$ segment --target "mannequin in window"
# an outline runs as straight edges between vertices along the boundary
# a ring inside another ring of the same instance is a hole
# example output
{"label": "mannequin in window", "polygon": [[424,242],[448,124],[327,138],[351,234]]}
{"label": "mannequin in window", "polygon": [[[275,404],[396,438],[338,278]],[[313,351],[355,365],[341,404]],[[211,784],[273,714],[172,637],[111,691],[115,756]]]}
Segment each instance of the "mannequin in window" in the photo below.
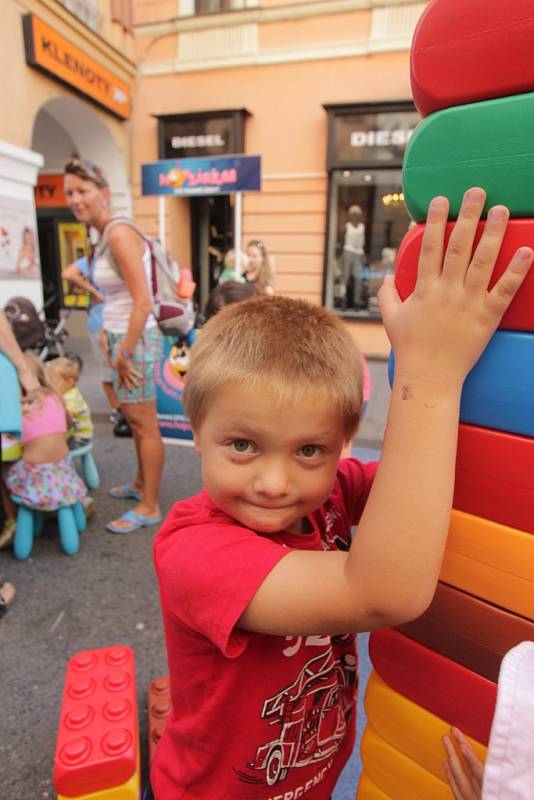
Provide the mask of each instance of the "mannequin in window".
{"label": "mannequin in window", "polygon": [[[353,205],[348,210],[348,219],[345,227],[343,247],[343,276],[345,287],[345,306],[351,306],[357,309],[363,306],[363,274],[365,239],[365,227],[363,223],[363,211],[359,205]],[[349,287],[351,276],[353,280],[353,287],[352,298],[349,297]]]}

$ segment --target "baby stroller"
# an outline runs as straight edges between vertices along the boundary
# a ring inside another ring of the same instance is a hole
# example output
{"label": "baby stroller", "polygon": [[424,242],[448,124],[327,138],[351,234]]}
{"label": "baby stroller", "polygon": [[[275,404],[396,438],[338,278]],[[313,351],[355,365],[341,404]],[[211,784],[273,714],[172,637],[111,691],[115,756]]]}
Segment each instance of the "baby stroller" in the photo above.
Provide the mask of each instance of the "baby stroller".
{"label": "baby stroller", "polygon": [[65,343],[69,334],[66,327],[70,312],[61,320],[46,320],[44,312],[46,307],[55,300],[52,296],[39,313],[32,301],[24,297],[12,297],[4,307],[4,312],[11,325],[16,339],[21,349],[34,351],[42,361],[48,361],[60,356],[69,358],[77,363],[81,370],[83,362],[80,357],[65,348]]}

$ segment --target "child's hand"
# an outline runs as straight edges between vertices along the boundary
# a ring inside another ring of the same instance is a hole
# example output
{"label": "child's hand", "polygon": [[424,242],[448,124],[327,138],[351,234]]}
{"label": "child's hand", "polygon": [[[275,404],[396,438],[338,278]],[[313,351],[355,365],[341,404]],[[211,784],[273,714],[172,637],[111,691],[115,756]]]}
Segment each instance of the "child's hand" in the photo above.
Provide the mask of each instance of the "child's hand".
{"label": "child's hand", "polygon": [[529,247],[520,248],[495,286],[488,293],[488,286],[508,222],[509,212],[504,206],[496,206],[490,210],[482,237],[473,256],[471,251],[486,197],[484,189],[474,188],[467,191],[444,257],[444,237],[449,205],[445,197],[436,197],[430,205],[422,245],[416,285],[413,294],[402,302],[396,290],[393,276],[386,277],[378,296],[384,323],[395,353],[396,375],[406,379],[444,385],[461,383],[481,354],[525,277],[532,261],[533,251]]}
{"label": "child's hand", "polygon": [[442,739],[449,760],[445,763],[445,772],[455,800],[480,800],[481,797],[484,767],[475,754],[464,735],[457,728],[451,728],[451,732],[456,742],[463,759],[463,764],[451,739],[446,736]]}

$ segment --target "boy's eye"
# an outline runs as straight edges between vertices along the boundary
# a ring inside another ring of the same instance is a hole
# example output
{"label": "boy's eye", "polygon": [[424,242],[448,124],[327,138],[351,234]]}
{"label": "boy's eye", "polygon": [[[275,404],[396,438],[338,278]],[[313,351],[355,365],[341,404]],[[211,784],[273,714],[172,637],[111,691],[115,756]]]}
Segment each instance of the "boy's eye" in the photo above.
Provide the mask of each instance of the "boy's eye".
{"label": "boy's eye", "polygon": [[238,453],[251,453],[255,451],[255,447],[253,443],[249,440],[243,439],[234,439],[230,444],[231,448]]}
{"label": "boy's eye", "polygon": [[306,458],[311,458],[320,454],[321,450],[319,446],[312,444],[307,444],[300,448],[299,453]]}

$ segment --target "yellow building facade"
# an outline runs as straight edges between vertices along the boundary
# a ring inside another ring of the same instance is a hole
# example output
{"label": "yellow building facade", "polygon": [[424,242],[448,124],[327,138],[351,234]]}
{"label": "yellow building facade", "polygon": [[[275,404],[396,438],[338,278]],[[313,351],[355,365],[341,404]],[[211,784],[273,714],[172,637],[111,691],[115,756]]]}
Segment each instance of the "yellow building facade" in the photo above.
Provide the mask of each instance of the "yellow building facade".
{"label": "yellow building facade", "polygon": [[61,177],[65,162],[74,155],[96,162],[104,168],[110,180],[115,207],[131,211],[131,119],[135,88],[136,67],[134,59],[133,6],[126,0],[2,0],[2,77],[0,95],[3,112],[0,123],[0,289],[3,305],[10,296],[19,295],[30,297],[39,308],[48,299],[57,311],[63,304],[61,270],[66,261],[83,254],[86,242],[83,232],[65,206]]}
{"label": "yellow building facade", "polygon": [[[392,270],[396,250],[410,223],[402,203],[401,166],[405,146],[419,118],[410,100],[409,50],[415,25],[426,4],[377,0],[136,0],[134,30],[139,83],[134,108],[133,164],[135,216],[147,231],[157,232],[158,200],[141,196],[141,165],[158,159],[224,155],[238,153],[262,156],[262,191],[243,195],[243,247],[250,240],[261,240],[273,258],[276,292],[322,303],[340,313],[368,356],[385,357],[388,347],[375,295],[384,274]],[[222,254],[233,245],[234,201],[231,195],[168,199],[165,219],[168,243],[183,265],[192,266],[203,304],[220,271]],[[354,207],[360,208],[360,235],[355,234]]]}

